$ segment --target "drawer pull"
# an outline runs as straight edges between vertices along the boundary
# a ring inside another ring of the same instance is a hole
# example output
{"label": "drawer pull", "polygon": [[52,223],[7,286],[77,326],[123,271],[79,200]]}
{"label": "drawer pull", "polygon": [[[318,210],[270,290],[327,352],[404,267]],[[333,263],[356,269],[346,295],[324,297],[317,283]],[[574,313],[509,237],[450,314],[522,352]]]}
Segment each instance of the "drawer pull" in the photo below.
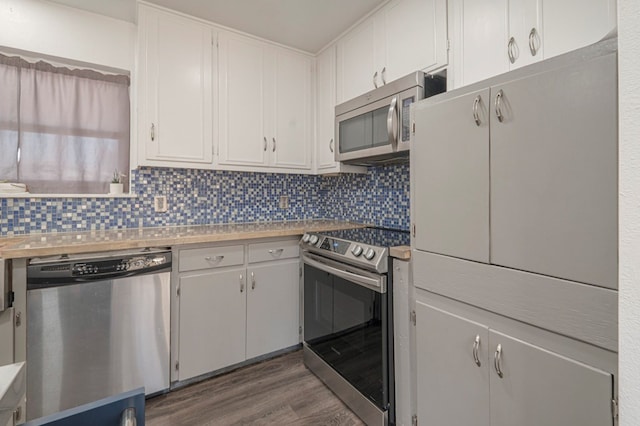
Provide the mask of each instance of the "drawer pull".
{"label": "drawer pull", "polygon": [[473,349],[472,352],[474,360],[477,366],[479,367],[481,366],[481,362],[479,358],[479,356],[480,336],[476,335],[473,345]]}
{"label": "drawer pull", "polygon": [[205,259],[206,261],[211,262],[218,262],[223,260],[224,259],[224,255],[218,255],[216,256],[206,256]]}
{"label": "drawer pull", "polygon": [[284,249],[280,248],[278,249],[270,249],[269,248],[268,253],[275,257],[277,257],[281,255],[283,253]]}

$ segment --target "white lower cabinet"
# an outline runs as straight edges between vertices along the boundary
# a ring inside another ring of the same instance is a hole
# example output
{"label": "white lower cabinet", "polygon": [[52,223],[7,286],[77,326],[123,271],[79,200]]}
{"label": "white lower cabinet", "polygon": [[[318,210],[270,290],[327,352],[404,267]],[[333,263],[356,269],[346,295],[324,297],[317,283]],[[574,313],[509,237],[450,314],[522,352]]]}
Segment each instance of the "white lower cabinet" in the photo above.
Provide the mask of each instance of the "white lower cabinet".
{"label": "white lower cabinet", "polygon": [[589,426],[605,426],[614,424],[611,403],[613,396],[613,375],[606,372],[495,330],[491,327],[417,301],[416,306],[417,404],[419,424],[447,425],[504,426],[574,425]]}
{"label": "white lower cabinet", "polygon": [[180,295],[179,358],[179,379],[183,380],[198,376],[245,360],[246,301],[246,276],[244,268],[232,268],[234,269],[208,271],[180,278]]}
{"label": "white lower cabinet", "polygon": [[175,379],[182,381],[207,374],[251,359],[297,345],[299,341],[299,308],[300,304],[298,239],[291,239],[250,244],[183,249],[179,251],[179,279],[176,302],[179,306],[177,334],[172,343],[178,347],[173,364],[176,369]]}

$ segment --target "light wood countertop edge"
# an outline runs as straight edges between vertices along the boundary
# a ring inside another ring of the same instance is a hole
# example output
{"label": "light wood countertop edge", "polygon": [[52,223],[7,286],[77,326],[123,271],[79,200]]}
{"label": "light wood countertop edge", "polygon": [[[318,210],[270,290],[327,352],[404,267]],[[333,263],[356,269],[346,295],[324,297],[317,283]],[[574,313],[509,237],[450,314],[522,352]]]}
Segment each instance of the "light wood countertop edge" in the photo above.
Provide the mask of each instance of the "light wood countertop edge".
{"label": "light wood countertop edge", "polygon": [[391,247],[389,252],[391,257],[401,260],[403,260],[407,261],[411,259],[411,250],[410,246],[398,246],[394,247]]}

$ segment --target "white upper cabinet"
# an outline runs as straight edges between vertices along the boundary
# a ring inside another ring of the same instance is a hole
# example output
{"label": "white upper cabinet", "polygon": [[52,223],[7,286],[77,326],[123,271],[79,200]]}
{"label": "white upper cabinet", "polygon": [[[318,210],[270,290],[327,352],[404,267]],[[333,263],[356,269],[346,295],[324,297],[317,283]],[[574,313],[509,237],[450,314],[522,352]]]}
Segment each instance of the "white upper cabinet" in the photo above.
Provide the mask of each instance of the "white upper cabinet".
{"label": "white upper cabinet", "polygon": [[451,14],[453,55],[453,88],[458,87],[478,81],[554,56],[589,45],[601,39],[616,26],[615,0],[595,0],[587,2],[576,0],[489,0],[482,2],[471,0],[449,0],[449,9]]}
{"label": "white upper cabinet", "polygon": [[447,14],[446,0],[395,0],[386,5],[375,14],[358,25],[340,39],[337,45],[337,102],[340,103],[358,96],[384,84],[418,70],[430,71],[446,66],[448,61],[447,46]]}
{"label": "white upper cabinet", "polygon": [[219,86],[220,114],[219,153],[218,164],[224,166],[253,166],[300,170],[311,169],[312,114],[311,101],[311,78],[312,60],[309,56],[230,32],[221,32],[219,38]]}
{"label": "white upper cabinet", "polygon": [[211,168],[213,159],[213,101],[212,82],[215,77],[213,61],[213,33],[212,28],[197,21],[158,10],[144,5],[139,5],[139,120],[138,125],[139,163],[144,165]]}

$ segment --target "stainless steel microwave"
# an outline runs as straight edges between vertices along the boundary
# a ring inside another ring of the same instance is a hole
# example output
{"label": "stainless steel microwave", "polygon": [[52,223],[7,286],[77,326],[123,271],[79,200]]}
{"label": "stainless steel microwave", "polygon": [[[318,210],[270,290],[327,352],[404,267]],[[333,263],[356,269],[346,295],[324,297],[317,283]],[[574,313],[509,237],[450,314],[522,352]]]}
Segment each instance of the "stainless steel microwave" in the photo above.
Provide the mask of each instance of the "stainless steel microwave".
{"label": "stainless steel microwave", "polygon": [[446,90],[446,78],[439,76],[426,75],[422,72],[416,72],[389,83],[351,100],[336,106],[335,131],[336,146],[335,155],[336,160],[344,163],[360,165],[371,165],[398,161],[408,157],[410,142],[410,107],[412,103]]}

